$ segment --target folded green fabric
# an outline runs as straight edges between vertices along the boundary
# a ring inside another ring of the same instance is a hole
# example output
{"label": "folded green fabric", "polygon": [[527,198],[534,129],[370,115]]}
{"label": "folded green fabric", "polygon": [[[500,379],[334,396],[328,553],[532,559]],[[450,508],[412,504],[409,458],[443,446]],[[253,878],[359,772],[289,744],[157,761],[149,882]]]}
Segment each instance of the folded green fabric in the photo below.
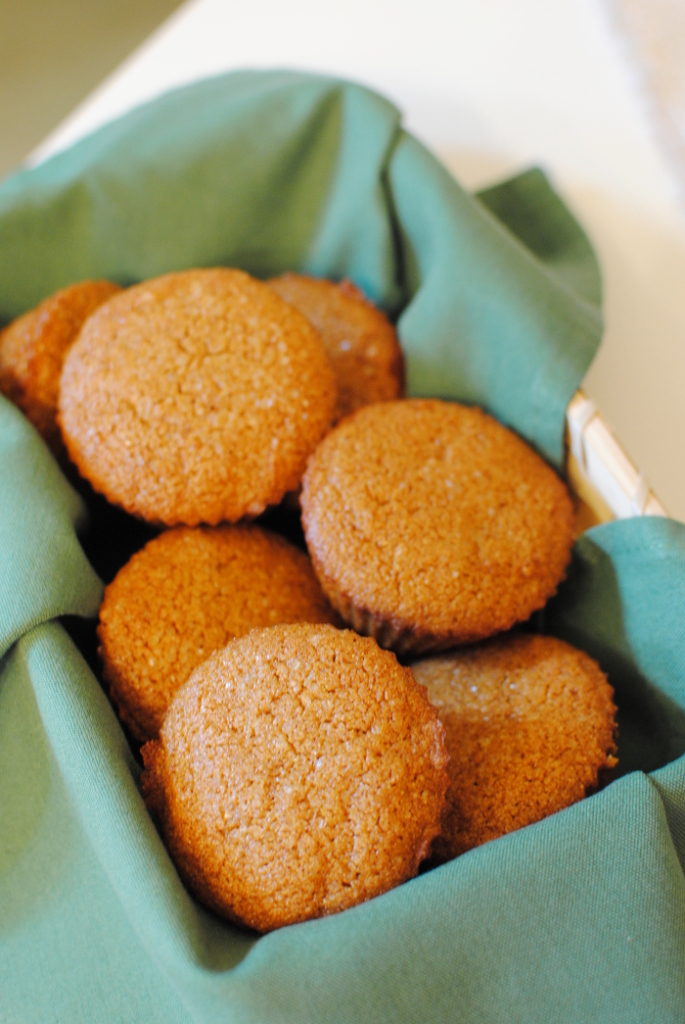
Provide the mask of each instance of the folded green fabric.
{"label": "folded green fabric", "polygon": [[[589,244],[539,173],[474,202],[420,144],[400,129],[398,112],[388,102],[360,87],[298,74],[246,72],[203,82],[171,93],[115,122],[34,170],[22,172],[0,185],[0,321],[17,315],[59,287],[90,275],[127,283],[188,266],[236,265],[260,277],[294,269],[315,274],[350,278],[389,312],[404,310],[399,323],[411,391],[479,402],[525,435],[559,467],[563,461],[563,412],[600,343],[599,276]],[[502,214],[527,194],[530,225],[520,242],[515,233],[522,225]],[[545,240],[546,231],[569,256],[566,264]],[[569,263],[591,282],[580,292]]]}
{"label": "folded green fabric", "polygon": [[[254,938],[205,912],[183,888],[141,800],[136,762],[92,670],[57,617],[96,615],[102,587],[76,540],[86,511],[34,431],[10,404],[0,399],[0,890],[0,1021],[320,1022],[683,1021],[685,1005],[685,527],[666,520],[638,519],[595,528],[578,541],[569,578],[540,618],[540,627],[586,648],[610,674],[620,711],[620,778],[602,792],[539,824],[480,848],[352,911]],[[103,275],[125,283],[187,265],[235,264],[262,276],[291,268],[354,280],[395,316],[407,356],[411,391],[480,403],[529,439],[553,464],[562,464],[564,409],[596,350],[601,330],[599,273],[588,241],[540,172],[535,170],[471,198],[399,124],[398,112],[386,101],[357,86],[291,72],[233,74],[176,91],[130,114],[35,170],[20,173],[0,186],[0,317],[7,320],[73,279]]]}

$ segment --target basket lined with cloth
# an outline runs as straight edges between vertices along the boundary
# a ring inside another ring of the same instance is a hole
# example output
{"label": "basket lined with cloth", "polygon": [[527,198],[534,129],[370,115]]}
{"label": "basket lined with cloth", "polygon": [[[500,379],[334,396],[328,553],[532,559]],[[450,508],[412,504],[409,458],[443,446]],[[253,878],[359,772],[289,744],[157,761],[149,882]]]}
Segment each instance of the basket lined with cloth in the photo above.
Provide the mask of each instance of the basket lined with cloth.
{"label": "basket lined with cloth", "polygon": [[[536,825],[487,844],[356,909],[256,938],[204,912],[184,889],[141,802],[137,765],[99,683],[58,619],[96,615],[102,589],[77,540],[88,513],[37,435],[15,408],[0,401],[0,656],[0,1011],[8,1020],[135,1019],[174,1021],[478,1021],[679,1020],[685,1011],[685,526],[650,516],[602,525],[579,538],[567,580],[543,614],[540,628],[584,648],[608,672],[619,707],[619,778],[600,793]],[[564,464],[564,416],[602,337],[598,267],[587,239],[541,173],[534,170],[474,197],[464,192],[428,152],[401,128],[399,114],[389,102],[354,84],[289,72],[241,72],[179,89],[127,115],[35,169],[19,173],[0,186],[0,321],[8,321],[67,282],[104,276],[124,284],[187,266],[236,265],[262,278],[288,270],[352,280],[397,320],[407,363],[409,393],[477,403],[522,435],[560,471]]]}

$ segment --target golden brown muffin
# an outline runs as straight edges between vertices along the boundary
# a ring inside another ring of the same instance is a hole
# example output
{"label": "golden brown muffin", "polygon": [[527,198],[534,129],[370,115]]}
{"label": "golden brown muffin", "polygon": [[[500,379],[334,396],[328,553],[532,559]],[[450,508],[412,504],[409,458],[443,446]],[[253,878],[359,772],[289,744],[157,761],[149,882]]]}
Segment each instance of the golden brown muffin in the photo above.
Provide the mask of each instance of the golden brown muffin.
{"label": "golden brown muffin", "polygon": [[447,860],[485,842],[535,822],[570,805],[597,788],[602,773],[615,767],[616,708],[612,702],[613,690],[597,664],[584,653],[552,637],[510,634],[473,647],[412,664],[416,680],[427,687],[430,702],[435,706],[446,731],[450,784],[440,837],[434,845],[435,859]]}
{"label": "golden brown muffin", "polygon": [[195,668],[231,640],[255,628],[293,622],[331,623],[337,620],[316,579],[308,557],[284,539],[254,524],[213,528],[177,528],[164,532],[135,554],[105,591],[98,630],[105,679],[110,687],[110,696],[133,735],[142,742],[156,736],[170,701]]}
{"label": "golden brown muffin", "polygon": [[81,473],[112,502],[143,519],[168,525],[210,523],[255,516],[298,486],[308,456],[332,421],[336,400],[335,378],[319,337],[308,321],[264,284],[237,270],[219,268],[174,273],[137,285],[111,300],[91,317],[66,358],[60,385],[59,418],[69,454]]}
{"label": "golden brown muffin", "polygon": [[74,284],[57,292],[16,320],[0,333],[0,391],[19,407],[46,441],[55,455],[63,457],[64,449],[56,418],[60,374],[66,353],[75,340],[85,321],[97,308],[120,289],[118,285],[107,281],[88,281]]}
{"label": "golden brown muffin", "polygon": [[477,409],[437,400],[407,400],[364,407],[342,422],[322,441],[307,466],[301,499],[306,540],[319,580],[334,606],[357,631],[375,636],[379,643],[401,652],[436,650],[476,640],[507,629],[543,606],[563,578],[573,539],[573,509],[567,490],[555,473],[517,436]]}
{"label": "golden brown muffin", "polygon": [[338,391],[337,421],[363,405],[400,398],[404,393],[404,359],[394,328],[385,315],[367,299],[363,292],[348,280],[338,283],[293,273],[288,273],[267,282],[280,296],[304,314],[320,334],[336,375]]}
{"label": "golden brown muffin", "polygon": [[203,902],[227,918],[262,931],[340,911],[380,894],[414,876],[437,834],[448,782],[442,725],[411,673],[371,640],[324,625],[289,625],[254,631],[229,645],[198,668],[172,702],[157,740],[144,746],[143,792],[183,879]]}

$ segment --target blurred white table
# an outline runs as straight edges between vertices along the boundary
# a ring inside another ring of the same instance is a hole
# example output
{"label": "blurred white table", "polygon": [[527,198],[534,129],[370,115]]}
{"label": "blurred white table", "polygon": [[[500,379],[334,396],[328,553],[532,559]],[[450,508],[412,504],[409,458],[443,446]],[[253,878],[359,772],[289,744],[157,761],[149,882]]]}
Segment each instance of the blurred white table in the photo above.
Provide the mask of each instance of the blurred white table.
{"label": "blurred white table", "polygon": [[586,228],[598,252],[604,277],[606,329],[603,345],[583,384],[671,514],[685,522],[685,285],[685,220],[682,187],[659,144],[649,103],[628,49],[610,18],[606,0],[479,0],[347,0],[343,10],[311,0],[250,0],[189,0],[55,131],[33,155],[33,161],[45,158],[103,123],[172,86],[231,69],[250,67],[293,67],[352,78],[383,92],[404,111],[405,125],[440,155],[465,186],[475,188],[534,163],[544,167]]}

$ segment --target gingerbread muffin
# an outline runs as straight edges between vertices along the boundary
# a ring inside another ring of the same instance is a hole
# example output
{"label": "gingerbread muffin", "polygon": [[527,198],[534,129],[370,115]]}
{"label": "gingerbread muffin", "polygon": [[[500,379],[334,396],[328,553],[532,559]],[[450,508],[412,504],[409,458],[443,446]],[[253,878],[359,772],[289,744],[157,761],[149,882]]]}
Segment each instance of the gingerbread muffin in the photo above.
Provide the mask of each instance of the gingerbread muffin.
{"label": "gingerbread muffin", "polygon": [[229,919],[263,931],[340,911],[378,895],[414,876],[438,832],[448,782],[442,725],[410,671],[369,639],[331,627],[299,624],[257,630],[225,647],[197,669],[171,704],[158,738],[144,747],[143,793],[182,877],[201,901]]}
{"label": "gingerbread muffin", "polygon": [[111,502],[148,521],[169,525],[215,523],[256,516],[298,486],[307,458],[332,421],[337,397],[335,379],[320,338],[306,319],[267,286],[238,270],[218,268],[174,273],[143,283],[116,296],[91,317],[67,355],[60,384],[59,419],[69,454],[83,476]]}
{"label": "gingerbread muffin", "polygon": [[212,528],[177,528],[161,533],[133,557],[105,590],[98,631],[105,680],[122,719],[141,743],[157,735],[169,702],[194,670],[215,651],[254,628],[294,622],[330,623],[338,620],[319,586],[308,557],[281,537],[253,524]]}
{"label": "gingerbread muffin", "polygon": [[336,375],[338,390],[336,421],[364,405],[399,398],[404,394],[404,359],[394,328],[385,315],[369,301],[361,290],[347,280],[338,283],[292,273],[288,273],[267,282],[280,296],[304,314],[320,334]]}
{"label": "gingerbread muffin", "polygon": [[445,861],[490,840],[537,821],[582,799],[598,787],[603,775],[616,766],[616,709],[611,686],[594,660],[561,640],[537,635],[509,634],[470,648],[414,663],[411,667],[418,682],[427,687],[429,697],[445,727],[450,781],[441,834],[434,847],[434,858]]}
{"label": "gingerbread muffin", "polygon": [[307,466],[301,499],[306,540],[319,580],[334,606],[357,631],[375,636],[380,644],[404,653],[436,650],[481,639],[507,629],[544,605],[564,576],[573,540],[573,507],[567,491],[560,479],[522,440],[478,409],[436,400],[408,400],[367,406],[340,423],[320,444]]}
{"label": "gingerbread muffin", "polygon": [[56,420],[59,380],[66,352],[74,342],[86,319],[105,301],[120,290],[119,286],[108,281],[93,281],[87,280],[62,289],[16,320],[0,333],[0,391],[20,408],[49,445],[54,454],[61,458],[64,454],[64,447]]}

